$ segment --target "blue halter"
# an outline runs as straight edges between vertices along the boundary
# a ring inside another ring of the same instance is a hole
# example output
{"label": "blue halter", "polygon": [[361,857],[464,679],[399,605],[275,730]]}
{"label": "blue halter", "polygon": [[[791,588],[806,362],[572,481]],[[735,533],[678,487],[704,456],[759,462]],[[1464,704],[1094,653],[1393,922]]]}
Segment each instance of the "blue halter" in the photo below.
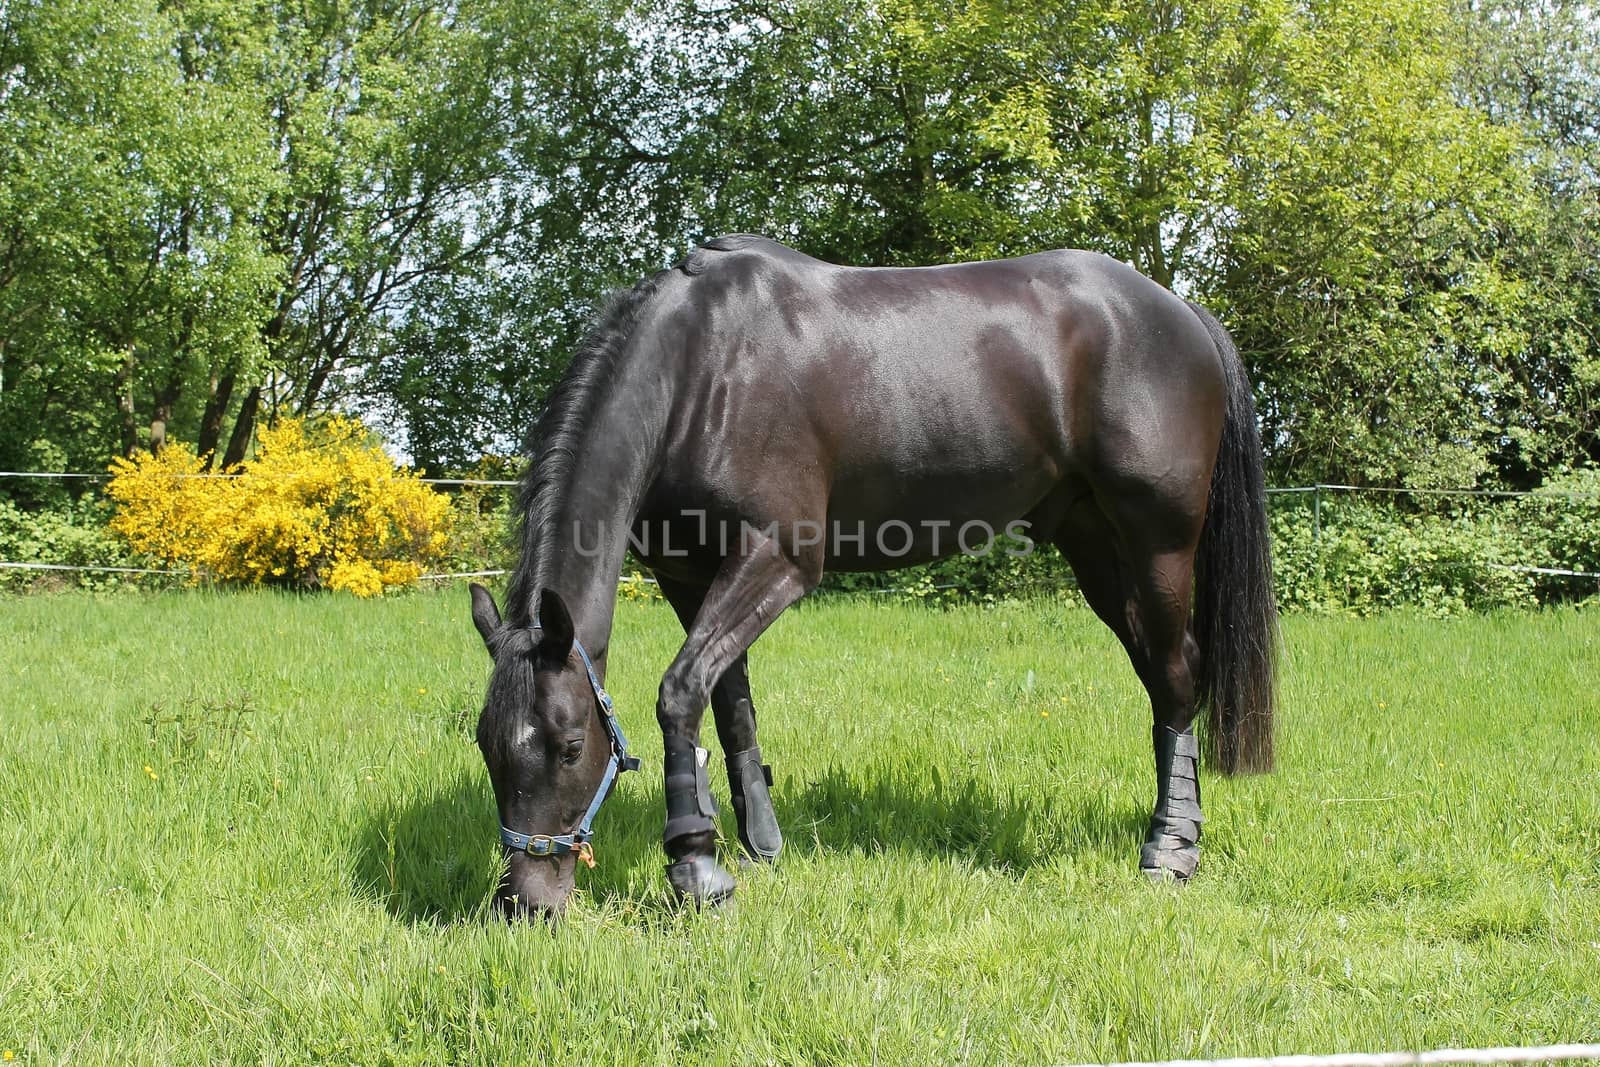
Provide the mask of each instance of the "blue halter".
{"label": "blue halter", "polygon": [[628,755],[626,739],[614,712],[612,701],[599,681],[591,660],[579,641],[574,637],[573,646],[581,658],[600,710],[602,724],[607,734],[611,750],[605,772],[587,809],[574,830],[560,835],[523,834],[502,825],[500,831],[501,841],[508,849],[525,852],[533,857],[557,857],[575,851],[590,867],[594,865],[591,841],[593,835],[591,823],[608,795],[617,774],[639,768],[639,758]]}

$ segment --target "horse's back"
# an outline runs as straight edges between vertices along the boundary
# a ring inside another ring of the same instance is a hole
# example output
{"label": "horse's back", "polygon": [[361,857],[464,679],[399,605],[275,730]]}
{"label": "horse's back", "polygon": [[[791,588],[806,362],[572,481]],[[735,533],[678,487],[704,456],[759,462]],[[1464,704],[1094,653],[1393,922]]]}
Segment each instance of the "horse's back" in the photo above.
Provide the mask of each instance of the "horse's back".
{"label": "horse's back", "polygon": [[[978,387],[1065,386],[1064,375],[1081,391],[1160,379],[1188,388],[1221,377],[1218,355],[1204,326],[1180,298],[1127,265],[1102,254],[1079,250],[1053,250],[1015,258],[921,267],[856,267],[831,264],[765,238],[733,235],[709,241],[684,261],[685,272],[696,278],[697,310],[714,323],[723,342],[734,341],[738,358],[813,386],[812,396],[824,397],[839,385],[842,372],[875,398],[913,387],[926,399],[955,400]],[[719,370],[727,369],[728,349],[702,345],[693,355]],[[918,377],[928,379],[932,389],[917,386]]]}
{"label": "horse's back", "polygon": [[915,511],[996,522],[1025,514],[1064,480],[1142,482],[1188,496],[1209,474],[1220,426],[1221,360],[1204,326],[1178,297],[1126,266],[1099,254],[1064,249],[1004,260],[912,268],[861,268],[832,265],[765,239],[737,236],[708,243],[686,260],[682,302],[693,320],[691,349],[683,353],[684,402],[684,444],[718,469],[732,469],[717,456],[742,455],[739,468],[755,479],[777,478],[789,498],[825,497],[829,515],[873,522]]}

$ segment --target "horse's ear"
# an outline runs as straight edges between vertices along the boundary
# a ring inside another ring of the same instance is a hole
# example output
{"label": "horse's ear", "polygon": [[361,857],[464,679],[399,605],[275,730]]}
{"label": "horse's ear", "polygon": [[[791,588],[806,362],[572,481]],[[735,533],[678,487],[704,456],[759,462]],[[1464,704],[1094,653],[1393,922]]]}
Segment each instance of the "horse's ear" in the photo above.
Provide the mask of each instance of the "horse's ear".
{"label": "horse's ear", "polygon": [[537,618],[540,630],[537,651],[539,658],[545,663],[555,665],[564,664],[575,641],[575,629],[570,613],[561,597],[554,590],[544,589],[539,595]]}
{"label": "horse's ear", "polygon": [[489,591],[482,585],[472,582],[470,586],[472,619],[487,647],[493,633],[499,628],[501,621],[500,614]]}

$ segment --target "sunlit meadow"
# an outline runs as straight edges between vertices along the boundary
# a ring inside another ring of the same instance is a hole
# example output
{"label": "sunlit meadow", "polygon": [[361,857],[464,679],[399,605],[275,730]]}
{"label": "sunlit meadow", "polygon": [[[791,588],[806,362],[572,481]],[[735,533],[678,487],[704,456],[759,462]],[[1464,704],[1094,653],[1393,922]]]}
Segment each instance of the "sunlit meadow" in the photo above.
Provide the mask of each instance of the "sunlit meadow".
{"label": "sunlit meadow", "polygon": [[671,906],[660,866],[660,747],[653,690],[681,635],[661,604],[620,604],[608,681],[646,771],[626,778],[598,820],[598,857],[562,927],[506,926],[486,916],[498,854],[487,781],[471,738],[488,666],[459,589],[362,602],[347,596],[180,594],[0,599],[0,1050],[17,1062],[1026,1064],[1600,1039],[1600,612],[1569,610],[1456,619],[1290,617],[1285,623],[1279,772],[1251,779],[1204,778],[1208,819],[1201,874],[1183,890],[1146,884],[1135,863],[1152,787],[1146,702],[1114,638],[1080,607],[1043,603],[945,611],[858,600],[806,604],[782,618],[751,654],[759,717],[788,848],[775,870],[746,870],[733,908],[700,914]]}

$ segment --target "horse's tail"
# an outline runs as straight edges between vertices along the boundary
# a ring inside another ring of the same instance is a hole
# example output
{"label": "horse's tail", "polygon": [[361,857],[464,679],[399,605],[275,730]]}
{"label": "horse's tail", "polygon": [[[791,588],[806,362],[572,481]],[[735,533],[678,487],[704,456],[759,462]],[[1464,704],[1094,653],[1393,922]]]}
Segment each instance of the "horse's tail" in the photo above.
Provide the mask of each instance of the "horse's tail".
{"label": "horse's tail", "polygon": [[1215,317],[1198,304],[1190,305],[1210,333],[1223,361],[1227,391],[1224,427],[1210,487],[1208,510],[1197,552],[1194,631],[1201,655],[1196,689],[1206,715],[1207,756],[1214,766],[1229,774],[1269,771],[1273,764],[1274,683],[1277,613],[1273,589],[1261,443],[1250,385],[1233,339]]}

